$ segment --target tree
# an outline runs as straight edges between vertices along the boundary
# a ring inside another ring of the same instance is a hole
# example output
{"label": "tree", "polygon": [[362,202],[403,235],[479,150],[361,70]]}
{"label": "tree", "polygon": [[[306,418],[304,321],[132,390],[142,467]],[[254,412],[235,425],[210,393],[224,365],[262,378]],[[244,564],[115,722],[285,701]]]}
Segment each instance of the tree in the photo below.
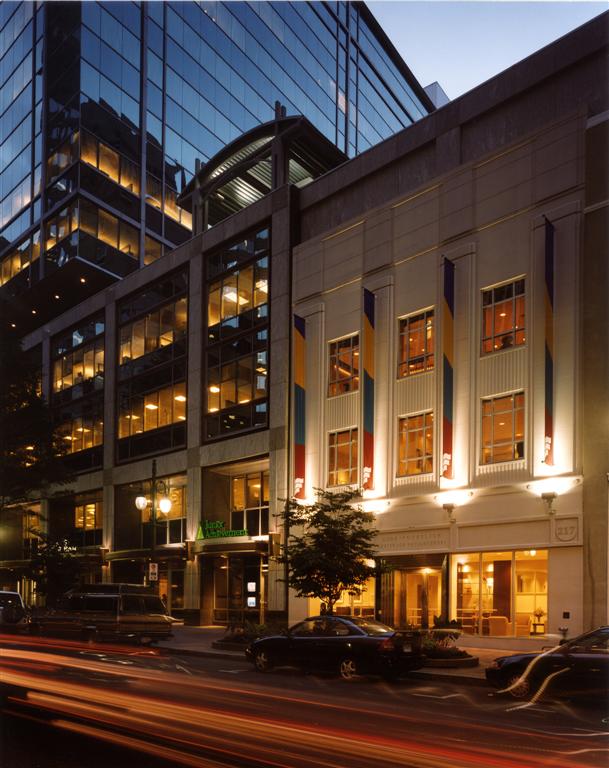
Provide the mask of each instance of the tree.
{"label": "tree", "polygon": [[[54,488],[70,481],[73,475],[65,463],[65,443],[55,428],[52,411],[40,392],[39,370],[31,355],[23,351],[19,337],[6,321],[5,313],[0,305],[0,520],[2,549],[12,553],[7,559],[20,559],[14,556],[23,546],[23,519],[25,513],[34,514],[32,507],[39,500],[52,494]],[[41,532],[34,531],[44,546]]]}
{"label": "tree", "polygon": [[38,538],[38,544],[31,557],[27,570],[27,574],[36,584],[37,592],[45,597],[47,606],[54,605],[65,592],[78,584],[83,569],[81,559],[78,557],[76,547],[71,546],[67,540],[54,540],[42,531],[35,531]]}
{"label": "tree", "polygon": [[315,502],[304,506],[293,500],[287,500],[283,516],[284,524],[289,532],[288,546],[284,548],[280,561],[287,565],[287,580],[298,596],[317,598],[326,604],[328,613],[332,613],[334,605],[345,590],[354,595],[360,595],[368,579],[377,573],[377,567],[369,562],[375,555],[374,540],[377,532],[372,525],[374,517],[352,501],[359,496],[358,492],[350,491],[333,492],[317,489]]}

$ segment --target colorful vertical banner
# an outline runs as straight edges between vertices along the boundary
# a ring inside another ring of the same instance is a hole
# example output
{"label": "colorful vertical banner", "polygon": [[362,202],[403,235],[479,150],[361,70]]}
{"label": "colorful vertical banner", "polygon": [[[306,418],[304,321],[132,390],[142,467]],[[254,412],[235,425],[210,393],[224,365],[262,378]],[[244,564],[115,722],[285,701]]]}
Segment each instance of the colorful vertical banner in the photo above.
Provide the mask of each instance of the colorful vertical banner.
{"label": "colorful vertical banner", "polygon": [[554,226],[546,217],[545,222],[545,419],[544,442],[544,462],[550,466],[554,466],[554,445],[553,441],[554,435],[553,429],[554,425],[554,393],[553,389],[554,381]]}
{"label": "colorful vertical banner", "polygon": [[443,394],[442,454],[442,477],[449,479],[454,479],[453,464],[453,414],[454,392],[453,374],[454,364],[454,305],[455,271],[454,263],[444,257],[444,298],[442,316],[442,330]]}
{"label": "colorful vertical banner", "polygon": [[374,486],[374,404],[375,367],[374,363],[375,353],[375,295],[370,291],[364,288],[363,305],[363,431],[362,476],[362,489],[371,490]]}
{"label": "colorful vertical banner", "polygon": [[305,499],[305,435],[306,427],[305,418],[306,414],[305,365],[305,357],[306,323],[305,319],[294,314],[293,332],[294,368],[294,429],[293,492],[294,498]]}

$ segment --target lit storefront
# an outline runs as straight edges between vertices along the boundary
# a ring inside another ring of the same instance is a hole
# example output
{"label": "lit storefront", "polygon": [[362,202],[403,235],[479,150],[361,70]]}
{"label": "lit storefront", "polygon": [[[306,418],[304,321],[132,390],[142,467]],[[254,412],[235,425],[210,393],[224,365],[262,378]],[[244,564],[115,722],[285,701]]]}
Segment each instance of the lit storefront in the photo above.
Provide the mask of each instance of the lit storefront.
{"label": "lit storefront", "polygon": [[531,635],[545,634],[548,609],[548,550],[527,549],[523,550],[458,554],[451,557],[451,616],[460,622],[465,633],[482,635],[527,637]]}

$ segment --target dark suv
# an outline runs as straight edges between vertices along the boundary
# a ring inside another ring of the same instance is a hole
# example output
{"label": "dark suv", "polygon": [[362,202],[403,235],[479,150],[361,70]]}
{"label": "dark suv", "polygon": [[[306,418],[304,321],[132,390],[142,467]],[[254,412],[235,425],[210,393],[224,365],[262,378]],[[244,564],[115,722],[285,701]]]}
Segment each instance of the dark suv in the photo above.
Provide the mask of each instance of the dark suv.
{"label": "dark suv", "polygon": [[116,640],[135,640],[146,643],[171,637],[174,619],[169,616],[163,601],[148,588],[140,585],[120,584],[99,584],[86,586],[66,593],[57,606],[36,617],[32,625],[32,630],[40,633],[85,639]]}

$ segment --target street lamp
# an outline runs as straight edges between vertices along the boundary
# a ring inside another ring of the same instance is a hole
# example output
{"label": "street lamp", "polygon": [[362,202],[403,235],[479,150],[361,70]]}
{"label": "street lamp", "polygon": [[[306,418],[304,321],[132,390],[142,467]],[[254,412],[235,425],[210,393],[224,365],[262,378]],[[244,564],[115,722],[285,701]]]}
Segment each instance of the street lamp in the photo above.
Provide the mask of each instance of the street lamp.
{"label": "street lamp", "polygon": [[[156,499],[157,493],[160,497],[158,507],[161,513],[168,514],[171,510],[172,503],[168,495],[168,488],[166,483],[162,480],[157,480],[156,475],[156,460],[152,460],[152,466],[151,489],[151,498],[150,503],[151,507],[152,529],[152,551],[156,550],[156,520],[157,508]],[[135,507],[142,513],[148,506],[149,502],[145,495],[138,495],[135,500]]]}

